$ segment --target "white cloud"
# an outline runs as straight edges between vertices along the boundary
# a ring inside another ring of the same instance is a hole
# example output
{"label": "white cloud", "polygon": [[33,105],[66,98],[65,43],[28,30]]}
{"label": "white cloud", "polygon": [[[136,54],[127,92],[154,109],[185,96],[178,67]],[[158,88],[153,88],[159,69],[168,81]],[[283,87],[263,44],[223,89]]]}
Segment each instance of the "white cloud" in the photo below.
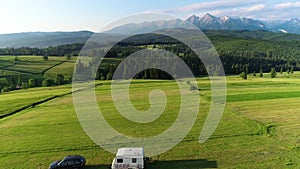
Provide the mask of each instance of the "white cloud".
{"label": "white cloud", "polygon": [[276,9],[282,9],[291,8],[295,8],[300,7],[300,2],[288,2],[284,3],[277,4],[273,7]]}
{"label": "white cloud", "polygon": [[247,12],[257,12],[265,9],[266,7],[267,6],[263,4],[259,4],[257,5],[256,5],[249,7],[240,9]]}
{"label": "white cloud", "polygon": [[[263,4],[257,4],[259,5],[254,5],[246,7],[238,8],[240,7],[230,8],[222,9],[212,10],[208,12],[212,14],[212,15],[221,16],[228,15],[228,16],[245,17],[251,17],[263,12],[267,10],[267,7]],[[206,12],[202,12],[201,14],[205,13]]]}
{"label": "white cloud", "polygon": [[171,13],[177,15],[185,16],[186,18],[194,14],[201,16],[205,14],[205,13],[209,13],[216,16],[225,16],[223,15],[238,17],[248,17],[257,19],[270,20],[279,20],[293,18],[300,16],[300,2],[291,2],[291,0],[284,1],[278,0],[273,1],[269,0],[261,1],[263,0],[249,0],[245,1],[239,0],[231,0],[227,1],[223,0],[217,0],[213,1],[202,2],[172,9],[158,11],[156,12],[160,12]]}
{"label": "white cloud", "polygon": [[256,3],[261,2],[261,0],[250,0],[246,1],[238,0],[226,0],[228,1],[222,0],[215,0],[217,1],[202,2],[185,6],[175,9],[170,9],[162,11],[163,12],[184,12],[197,11],[214,9],[231,8],[236,7],[243,6]]}

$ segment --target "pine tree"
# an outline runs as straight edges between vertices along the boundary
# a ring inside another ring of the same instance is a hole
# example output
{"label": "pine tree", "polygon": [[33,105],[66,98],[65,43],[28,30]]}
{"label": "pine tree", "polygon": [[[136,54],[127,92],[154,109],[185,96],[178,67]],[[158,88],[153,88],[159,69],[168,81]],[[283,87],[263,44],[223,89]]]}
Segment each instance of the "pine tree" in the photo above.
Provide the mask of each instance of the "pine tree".
{"label": "pine tree", "polygon": [[247,80],[247,74],[244,70],[239,76],[244,79]]}
{"label": "pine tree", "polygon": [[271,73],[270,71],[271,78],[275,78],[277,73],[276,72],[275,68],[271,68]]}
{"label": "pine tree", "polygon": [[260,71],[260,77],[263,77],[263,70],[261,66]]}

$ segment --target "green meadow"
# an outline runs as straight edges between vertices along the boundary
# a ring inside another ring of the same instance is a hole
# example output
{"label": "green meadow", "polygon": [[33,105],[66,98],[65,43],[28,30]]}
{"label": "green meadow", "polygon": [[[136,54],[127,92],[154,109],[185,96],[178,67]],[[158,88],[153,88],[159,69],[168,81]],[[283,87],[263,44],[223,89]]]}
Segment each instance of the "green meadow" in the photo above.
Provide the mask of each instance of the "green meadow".
{"label": "green meadow", "polygon": [[11,56],[1,56],[0,59],[0,67],[1,71],[0,75],[6,75],[8,71],[9,72],[16,72],[13,74],[39,74],[43,75],[46,71],[67,61],[64,57],[58,57],[50,56],[48,61],[46,61],[41,57],[43,56],[17,56],[13,57]]}
{"label": "green meadow", "polygon": [[[263,78],[248,76],[248,81],[236,76],[227,76],[227,102],[221,121],[213,135],[203,145],[198,142],[199,136],[209,109],[211,95],[210,82],[207,77],[197,78],[197,84],[199,89],[200,107],[196,122],[187,136],[174,148],[162,154],[154,156],[146,168],[153,169],[169,169],[228,168],[275,168],[281,169],[300,168],[300,115],[300,71],[293,74],[278,74],[276,78],[271,78],[265,73]],[[73,104],[71,89],[71,85],[54,87],[36,88],[9,92],[0,94],[0,113],[4,114],[24,108],[13,115],[0,119],[0,168],[7,169],[14,168],[19,169],[32,168],[41,169],[48,168],[50,162],[60,159],[67,155],[79,154],[85,156],[87,160],[87,168],[107,168],[115,155],[102,149],[93,142],[89,138],[80,126]],[[142,111],[149,109],[149,93],[156,88],[164,91],[167,98],[167,105],[163,114],[156,120],[147,124],[133,123],[119,114],[114,105],[111,94],[110,81],[98,81],[95,90],[99,108],[110,125],[119,132],[134,137],[148,137],[156,135],[169,128],[177,117],[180,106],[180,95],[178,87],[175,81],[159,80],[134,80],[130,86],[130,99],[135,108]],[[67,61],[44,72],[49,74],[59,72],[58,68],[71,69]],[[40,101],[40,103],[31,105]]]}

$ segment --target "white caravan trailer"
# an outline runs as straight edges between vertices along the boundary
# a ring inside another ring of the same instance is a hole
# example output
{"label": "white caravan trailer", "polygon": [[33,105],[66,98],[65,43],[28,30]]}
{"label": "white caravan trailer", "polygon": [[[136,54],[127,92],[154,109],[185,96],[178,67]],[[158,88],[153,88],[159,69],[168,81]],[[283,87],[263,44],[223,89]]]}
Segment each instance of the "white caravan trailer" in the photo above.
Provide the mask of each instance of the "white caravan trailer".
{"label": "white caravan trailer", "polygon": [[116,156],[113,161],[112,164],[111,168],[114,169],[143,169],[144,167],[144,152],[143,148],[119,148],[117,152]]}

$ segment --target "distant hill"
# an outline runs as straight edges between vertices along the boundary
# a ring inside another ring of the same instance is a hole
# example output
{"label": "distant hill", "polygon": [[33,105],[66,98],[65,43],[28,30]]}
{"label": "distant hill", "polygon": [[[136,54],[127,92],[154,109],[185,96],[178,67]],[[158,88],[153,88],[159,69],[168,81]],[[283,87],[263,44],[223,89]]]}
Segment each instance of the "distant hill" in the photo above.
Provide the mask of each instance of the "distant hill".
{"label": "distant hill", "polygon": [[273,28],[275,29],[275,30],[287,33],[295,33],[300,34],[300,19],[298,18],[292,18],[288,20]]}
{"label": "distant hill", "polygon": [[17,48],[22,47],[31,47],[42,48],[51,46],[55,46],[67,44],[80,43],[85,43],[93,34],[93,32],[87,31],[80,31],[78,32],[32,32],[22,33],[4,34],[0,34],[0,48],[11,47]]}
{"label": "distant hill", "polygon": [[245,39],[255,39],[260,40],[279,41],[300,41],[300,35],[298,34],[294,34],[279,32],[274,32],[262,30],[248,31],[250,30],[204,30],[203,32],[209,37],[213,36],[217,36],[221,37],[222,36],[238,38]]}
{"label": "distant hill", "polygon": [[115,34],[138,34],[147,33],[163,29],[180,28],[193,28],[193,26],[189,23],[183,21],[179,19],[174,19],[176,20],[171,20],[167,21],[161,20],[149,22],[135,23],[131,23],[119,26],[112,29],[106,32],[106,33]]}

